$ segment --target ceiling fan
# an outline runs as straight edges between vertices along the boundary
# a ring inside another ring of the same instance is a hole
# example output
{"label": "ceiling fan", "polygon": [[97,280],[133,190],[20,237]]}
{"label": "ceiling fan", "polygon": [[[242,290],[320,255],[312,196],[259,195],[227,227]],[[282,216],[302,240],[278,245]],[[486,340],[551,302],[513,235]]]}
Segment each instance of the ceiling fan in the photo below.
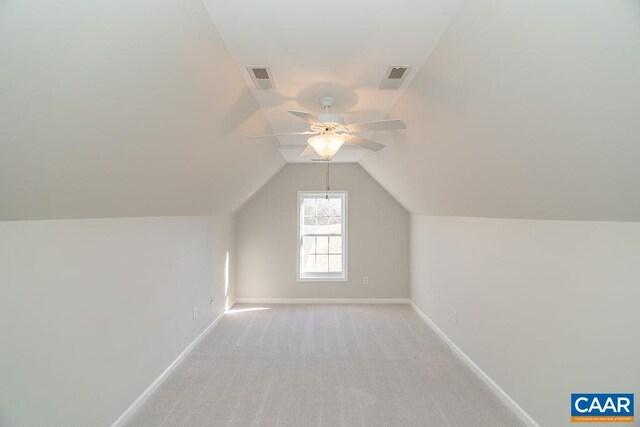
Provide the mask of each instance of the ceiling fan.
{"label": "ceiling fan", "polygon": [[406,124],[401,120],[383,120],[345,125],[342,116],[329,112],[333,102],[333,97],[324,97],[319,100],[325,112],[315,115],[306,112],[289,110],[288,112],[308,123],[310,131],[282,133],[250,137],[251,139],[258,138],[288,135],[315,135],[308,138],[308,146],[301,152],[299,156],[310,156],[315,152],[326,161],[330,160],[345,142],[368,150],[375,151],[381,150],[385,145],[358,136],[353,133],[374,131],[406,129]]}

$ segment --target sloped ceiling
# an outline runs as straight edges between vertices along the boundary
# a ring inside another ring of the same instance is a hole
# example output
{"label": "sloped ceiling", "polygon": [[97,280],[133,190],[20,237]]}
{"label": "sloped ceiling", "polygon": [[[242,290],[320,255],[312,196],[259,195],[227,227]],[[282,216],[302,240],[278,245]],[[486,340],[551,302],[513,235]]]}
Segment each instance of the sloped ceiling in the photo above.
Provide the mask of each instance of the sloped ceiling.
{"label": "sloped ceiling", "polygon": [[388,144],[386,149],[365,156],[360,163],[409,210],[417,214],[587,220],[640,220],[640,3],[632,0],[601,1],[597,0],[544,0],[510,1],[474,0],[464,3],[427,62],[390,112],[390,116],[404,119],[409,126],[406,132],[375,135],[375,139]]}
{"label": "sloped ceiling", "polygon": [[[353,121],[392,117],[406,120],[408,131],[376,134],[373,138],[389,145],[382,151],[366,154],[359,163],[413,214],[596,220],[640,220],[640,4],[633,0],[530,0],[508,1],[476,0],[456,1],[436,0],[326,2],[322,6],[281,2],[203,0],[207,8],[198,0],[92,0],[30,1],[6,0],[0,4],[0,219],[32,219],[170,215],[205,215],[232,212],[284,164],[275,140],[247,141],[246,136],[294,129],[299,123],[284,112],[288,108],[312,109],[317,96],[336,95],[337,110]],[[377,85],[388,62],[415,65],[410,85],[402,94],[377,91]],[[279,92],[257,94],[249,85],[243,65],[272,65]]]}
{"label": "sloped ceiling", "polygon": [[245,136],[272,130],[199,0],[37,1],[14,1],[0,2],[0,198],[0,220],[168,215],[205,215],[232,212],[284,164],[275,141],[246,141]]}

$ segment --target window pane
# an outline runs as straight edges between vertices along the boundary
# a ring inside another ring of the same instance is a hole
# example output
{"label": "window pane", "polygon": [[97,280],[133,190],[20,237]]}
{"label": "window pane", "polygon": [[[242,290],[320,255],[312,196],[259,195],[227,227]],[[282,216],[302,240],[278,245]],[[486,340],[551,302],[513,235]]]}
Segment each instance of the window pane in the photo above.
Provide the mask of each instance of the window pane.
{"label": "window pane", "polygon": [[317,255],[316,258],[316,272],[328,272],[328,262],[329,256],[327,255]]}
{"label": "window pane", "polygon": [[328,215],[333,216],[341,216],[342,212],[342,200],[339,198],[333,198],[329,200],[329,204]]}
{"label": "window pane", "polygon": [[304,256],[304,260],[303,271],[306,272],[314,272],[316,267],[315,256],[316,255],[306,255]]}
{"label": "window pane", "polygon": [[329,271],[332,272],[338,272],[342,271],[342,255],[329,255]]}
{"label": "window pane", "polygon": [[304,220],[304,226],[302,232],[304,234],[312,234],[316,233],[316,218],[314,217],[305,217]]}
{"label": "window pane", "polygon": [[318,254],[326,254],[328,253],[329,243],[329,237],[319,236],[317,237],[316,238],[316,249],[315,253]]}
{"label": "window pane", "polygon": [[320,216],[328,216],[329,214],[329,203],[330,202],[325,199],[317,199],[317,215]]}
{"label": "window pane", "polygon": [[317,224],[316,233],[321,234],[325,234],[329,233],[329,217],[325,216],[318,216],[317,219]]}
{"label": "window pane", "polygon": [[329,237],[329,253],[337,254],[341,254],[342,252],[342,237]]}
{"label": "window pane", "polygon": [[303,208],[304,216],[315,216],[316,203],[316,199],[310,199],[307,198],[303,199]]}
{"label": "window pane", "polygon": [[329,217],[329,227],[328,232],[332,234],[342,234],[342,227],[341,223],[342,219],[341,217],[337,217],[333,216],[335,217]]}
{"label": "window pane", "polygon": [[303,242],[302,246],[303,254],[311,254],[315,253],[315,237],[311,236],[304,236],[303,238]]}

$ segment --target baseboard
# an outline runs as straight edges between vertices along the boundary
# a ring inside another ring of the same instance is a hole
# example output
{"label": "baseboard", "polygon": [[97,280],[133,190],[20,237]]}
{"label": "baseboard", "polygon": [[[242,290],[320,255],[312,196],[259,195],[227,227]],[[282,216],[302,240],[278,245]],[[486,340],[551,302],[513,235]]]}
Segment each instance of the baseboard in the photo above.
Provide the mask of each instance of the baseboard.
{"label": "baseboard", "polygon": [[503,403],[509,407],[522,422],[531,427],[540,427],[538,423],[521,407],[499,386],[458,347],[436,324],[436,323],[423,312],[409,299],[409,303],[416,312],[456,354],[497,396]]}
{"label": "baseboard", "polygon": [[224,315],[224,311],[212,321],[185,349],[146,390],[143,391],[138,397],[122,414],[110,427],[119,427],[124,425],[145,402],[162,383],[176,368],[193,349],[215,326]]}
{"label": "baseboard", "polygon": [[410,300],[405,298],[393,299],[378,299],[356,298],[333,298],[329,299],[317,298],[236,298],[233,303],[265,304],[408,304]]}

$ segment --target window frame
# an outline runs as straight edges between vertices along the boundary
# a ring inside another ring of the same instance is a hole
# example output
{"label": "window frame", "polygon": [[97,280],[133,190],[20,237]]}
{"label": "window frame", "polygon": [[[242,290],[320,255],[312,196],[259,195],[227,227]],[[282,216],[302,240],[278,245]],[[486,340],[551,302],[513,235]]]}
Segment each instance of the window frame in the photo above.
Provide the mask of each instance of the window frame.
{"label": "window frame", "polygon": [[309,275],[302,276],[302,255],[301,250],[303,237],[301,233],[301,228],[304,215],[302,211],[302,201],[304,196],[322,198],[326,197],[327,191],[298,190],[297,195],[297,212],[296,216],[297,222],[297,244],[297,270],[296,277],[298,282],[344,282],[348,281],[348,274],[347,263],[348,259],[347,254],[348,204],[348,191],[328,191],[329,195],[340,195],[343,201],[342,206],[342,272],[312,273]]}

